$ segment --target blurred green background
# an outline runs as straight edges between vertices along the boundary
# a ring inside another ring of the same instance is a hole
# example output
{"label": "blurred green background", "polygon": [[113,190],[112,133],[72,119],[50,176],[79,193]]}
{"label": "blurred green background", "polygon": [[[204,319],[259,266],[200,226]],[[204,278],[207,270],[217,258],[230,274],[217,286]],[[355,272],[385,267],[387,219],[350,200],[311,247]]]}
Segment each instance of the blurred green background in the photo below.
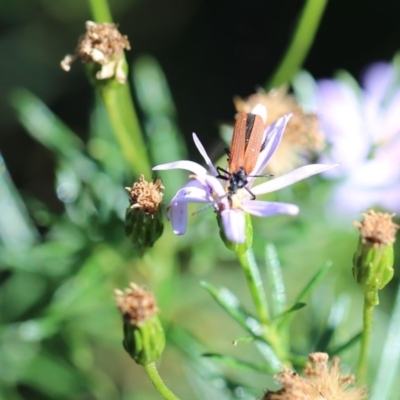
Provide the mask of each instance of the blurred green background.
{"label": "blurred green background", "polygon": [[[159,371],[180,398],[219,399],[260,397],[266,387],[273,385],[271,377],[259,372],[237,370],[200,357],[206,351],[228,354],[256,362],[263,361],[250,342],[234,347],[231,342],[244,334],[199,285],[201,279],[233,290],[246,306],[251,307],[243,276],[232,254],[223,247],[213,213],[201,213],[192,219],[186,236],[174,237],[167,222],[164,236],[143,259],[137,258],[123,231],[123,218],[128,202],[124,188],[134,179],[122,157],[103,108],[78,61],[67,74],[59,66],[60,60],[74,49],[87,19],[92,19],[87,2],[80,0],[18,0],[0,2],[0,152],[0,324],[0,398],[5,400],[46,399],[159,399],[142,369],[131,361],[122,348],[122,325],[113,301],[113,289],[126,287],[130,281],[146,284],[157,295],[169,341]],[[219,123],[233,121],[233,95],[247,96],[266,83],[284,53],[303,3],[291,0],[274,1],[152,0],[113,0],[109,4],[122,33],[127,34],[133,47],[126,57],[132,69],[130,80],[140,120],[156,160],[173,161],[190,153],[192,160],[201,161],[191,141],[191,132],[198,132],[214,160],[222,154],[223,144],[219,137]],[[277,199],[299,203],[303,213],[297,218],[255,219],[255,251],[262,267],[265,263],[265,243],[274,243],[282,266],[289,299],[293,300],[314,273],[328,260],[333,265],[293,322],[292,341],[295,350],[302,354],[340,345],[361,330],[362,295],[351,275],[351,259],[357,243],[357,231],[351,224],[335,224],[320,206],[330,193],[328,184],[317,178],[277,194]],[[379,3],[330,0],[313,47],[304,65],[316,78],[328,76],[341,67],[357,76],[369,62],[391,58],[399,48],[400,28],[398,21],[400,3],[386,0]],[[370,376],[377,365],[398,280],[398,273],[381,297],[381,306],[377,309]],[[164,175],[167,202],[187,176],[172,171]],[[342,354],[347,368],[354,370],[357,345]],[[159,145],[171,145],[171,151],[156,153]],[[329,344],[326,335],[333,334]]]}

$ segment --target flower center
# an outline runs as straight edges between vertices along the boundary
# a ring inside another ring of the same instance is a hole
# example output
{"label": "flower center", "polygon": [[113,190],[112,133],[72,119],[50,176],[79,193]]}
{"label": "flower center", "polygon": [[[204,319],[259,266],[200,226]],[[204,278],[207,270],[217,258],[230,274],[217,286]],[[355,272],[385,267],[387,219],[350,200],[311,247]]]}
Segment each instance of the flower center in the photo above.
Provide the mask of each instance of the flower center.
{"label": "flower center", "polygon": [[[236,193],[232,195],[229,195],[229,199],[232,209],[241,209],[244,200],[250,198],[250,194],[249,193],[246,189],[242,188],[238,189],[237,189]],[[226,187],[227,194],[229,192]]]}

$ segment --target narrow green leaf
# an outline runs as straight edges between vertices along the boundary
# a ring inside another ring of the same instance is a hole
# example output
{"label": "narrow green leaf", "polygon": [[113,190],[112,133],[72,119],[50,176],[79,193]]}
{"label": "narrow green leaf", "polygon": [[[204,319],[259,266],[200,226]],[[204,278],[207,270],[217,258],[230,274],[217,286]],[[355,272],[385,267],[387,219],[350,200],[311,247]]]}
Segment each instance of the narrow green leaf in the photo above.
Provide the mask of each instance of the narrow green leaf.
{"label": "narrow green leaf", "polygon": [[53,398],[74,398],[79,391],[83,388],[84,384],[82,378],[76,370],[71,368],[65,363],[60,362],[60,359],[55,357],[54,355],[48,354],[42,351],[35,358],[26,368],[20,379],[21,382],[32,386],[44,394],[44,393]]}
{"label": "narrow green leaf", "polygon": [[349,296],[343,294],[339,298],[332,306],[329,314],[327,323],[325,328],[315,346],[315,351],[327,351],[327,350],[335,332],[344,319],[346,309],[348,309],[350,304],[350,300]]}
{"label": "narrow green leaf", "polygon": [[84,144],[61,120],[49,110],[45,104],[28,91],[20,89],[13,93],[12,102],[18,113],[21,122],[29,133],[37,140],[55,153],[58,157],[59,165],[57,187],[57,194],[59,198],[67,203],[71,201],[71,189],[75,191],[74,197],[78,196],[75,179],[83,182],[90,187],[96,198],[101,200],[97,204],[105,210],[96,210],[92,207],[93,211],[101,216],[112,210],[123,219],[125,208],[128,204],[127,196],[124,189],[119,183],[115,182],[106,174],[99,170],[98,165],[83,153]]}
{"label": "narrow green leaf", "polygon": [[306,305],[306,303],[295,303],[295,304],[288,308],[279,315],[277,315],[274,319],[274,321],[278,320],[285,317],[288,314],[299,310],[305,307]]}
{"label": "narrow green leaf", "polygon": [[238,299],[231,291],[226,288],[217,288],[208,283],[202,281],[201,286],[205,288],[218,304],[241,326],[256,337],[258,337],[262,334],[263,330],[261,326],[257,320],[253,317],[248,314],[242,307]]}
{"label": "narrow green leaf", "polygon": [[257,371],[269,374],[275,374],[276,370],[264,364],[260,364],[252,363],[240,360],[236,358],[230,356],[226,356],[214,353],[205,353],[201,355],[204,357],[210,358],[221,363],[222,364],[227,367],[245,370]]}
{"label": "narrow green leaf", "polygon": [[391,316],[387,333],[376,375],[372,388],[372,393],[371,400],[385,399],[389,399],[389,394],[393,388],[397,397],[398,389],[398,371],[400,364],[400,347],[399,343],[400,321],[400,287],[399,285]]}
{"label": "narrow green leaf", "polygon": [[362,332],[358,332],[358,333],[344,343],[335,347],[329,348],[327,351],[328,354],[334,355],[338,355],[343,352],[350,348],[354,345],[358,343],[360,341],[362,334]]}
{"label": "narrow green leaf", "polygon": [[6,248],[15,249],[19,249],[29,247],[38,239],[39,235],[30,218],[27,210],[21,198],[8,173],[3,157],[0,152],[0,197],[1,201],[0,214],[0,239]]}
{"label": "narrow green leaf", "polygon": [[267,363],[269,369],[274,371],[276,373],[282,368],[282,364],[271,347],[262,336],[263,330],[258,320],[248,314],[241,306],[238,299],[232,292],[225,288],[221,288],[219,289],[203,281],[201,284],[224,310],[248,332],[254,336],[256,346]]}
{"label": "narrow green leaf", "polygon": [[[294,303],[296,304],[302,302],[319,282],[320,280],[325,274],[332,265],[332,262],[327,262],[320,268],[303,289],[297,297]],[[293,313],[288,313],[280,322],[278,325],[279,329],[281,329],[285,326],[290,323],[291,320],[295,314]]]}
{"label": "narrow green leaf", "polygon": [[319,282],[320,280],[325,274],[332,265],[332,263],[331,262],[327,262],[321,267],[311,279],[309,282],[298,296],[295,301],[295,303],[297,303],[301,302],[304,298],[308,296],[308,295]]}
{"label": "narrow green leaf", "polygon": [[288,358],[296,369],[303,369],[307,363],[309,358],[304,356],[291,354],[288,356]]}
{"label": "narrow green leaf", "polygon": [[[152,161],[155,165],[183,159],[185,159],[187,155],[186,145],[177,123],[176,111],[171,93],[164,73],[160,65],[155,58],[148,56],[142,56],[132,65],[132,76],[139,104],[145,116],[145,129]],[[187,180],[187,172],[177,170],[172,173],[162,174],[165,188],[166,188],[166,198],[171,198],[176,190],[185,184]]]}
{"label": "narrow green leaf", "polygon": [[11,104],[15,107],[20,121],[28,132],[38,141],[50,149],[66,156],[70,155],[71,150],[80,150],[83,146],[83,142],[58,118],[52,113],[46,105],[30,92],[24,89],[17,89],[12,93],[11,100]]}
{"label": "narrow green leaf", "polygon": [[[252,392],[250,389],[224,376],[223,369],[221,365],[206,357],[199,357],[200,354],[206,352],[206,348],[191,334],[178,326],[174,325],[166,331],[169,340],[178,348],[187,355],[190,361],[186,367],[186,376],[197,394],[197,399],[238,398],[245,400],[255,399],[256,393],[251,396],[247,396],[243,390]],[[239,392],[240,396],[236,396]]]}
{"label": "narrow green leaf", "polygon": [[255,338],[252,336],[246,336],[242,337],[235,339],[233,343],[235,346],[241,343],[245,343],[254,342]]}
{"label": "narrow green leaf", "polygon": [[282,313],[286,306],[286,299],[285,286],[283,278],[282,269],[275,246],[271,244],[267,244],[265,248],[265,255],[266,267],[268,291],[270,295],[270,310],[272,319],[276,316]]}

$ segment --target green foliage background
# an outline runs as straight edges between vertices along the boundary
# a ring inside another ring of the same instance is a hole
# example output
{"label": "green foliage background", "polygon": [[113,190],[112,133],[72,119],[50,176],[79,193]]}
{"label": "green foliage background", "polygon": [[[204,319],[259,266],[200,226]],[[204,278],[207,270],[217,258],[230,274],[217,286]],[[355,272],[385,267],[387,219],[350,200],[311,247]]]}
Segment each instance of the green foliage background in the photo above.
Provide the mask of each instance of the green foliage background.
{"label": "green foliage background", "polygon": [[[0,104],[2,116],[0,174],[0,398],[7,400],[38,399],[159,399],[141,367],[135,365],[122,348],[122,324],[113,299],[113,289],[126,287],[131,280],[146,285],[157,296],[168,341],[160,366],[160,373],[171,388],[183,398],[259,398],[266,387],[275,387],[270,374],[232,361],[237,359],[262,366],[263,359],[251,343],[242,342],[233,347],[233,341],[246,335],[244,330],[221,309],[199,283],[204,280],[216,287],[227,287],[248,309],[252,307],[243,276],[234,255],[223,246],[213,212],[204,212],[191,217],[187,235],[175,238],[167,222],[163,236],[143,258],[138,257],[124,234],[123,220],[128,201],[124,187],[133,183],[132,165],[125,161],[100,98],[90,87],[81,66],[77,63],[68,75],[58,69],[59,59],[72,50],[89,14],[87,2],[66,0],[20,0],[0,4],[3,28],[0,84],[3,94]],[[351,276],[351,261],[359,236],[350,221],[334,222],[322,207],[332,188],[322,178],[317,177],[273,195],[273,199],[298,203],[302,211],[298,218],[280,217],[254,220],[254,249],[268,288],[268,262],[280,260],[289,305],[327,261],[332,265],[304,301],[308,305],[295,313],[290,335],[294,351],[299,354],[336,348],[358,334],[361,328],[362,293]],[[222,97],[227,105],[234,94],[250,94],[255,84],[263,84],[272,73],[277,60],[234,88],[230,77],[225,85],[217,80],[212,67],[193,69],[194,90],[178,85],[170,59],[163,64],[158,59],[173,58],[174,41],[180,44],[191,23],[205,14],[203,7],[212,7],[206,2],[173,2],[172,9],[180,11],[173,17],[166,11],[164,20],[161,16],[165,4],[125,0],[110,4],[123,33],[129,31],[134,56],[128,56],[130,81],[147,147],[154,164],[185,158],[192,152],[189,134],[192,130],[215,133],[218,119],[233,118],[233,107],[217,105]],[[369,377],[375,376],[398,281],[397,265],[395,278],[380,296],[381,304],[376,312]],[[178,171],[163,174],[166,202],[186,180],[186,174]],[[208,100],[200,91],[201,104],[179,107],[189,95],[196,99],[196,88],[208,79],[215,84],[216,95],[207,87]],[[354,371],[358,344],[340,353],[346,368]],[[392,56],[398,44],[388,39],[380,57]],[[216,137],[208,137],[209,148],[219,155]],[[202,356],[202,352],[231,356],[231,360]],[[294,17],[281,28],[290,31],[298,9],[288,12]],[[192,62],[177,51],[182,66]],[[129,26],[130,15],[135,13],[136,26]],[[284,46],[285,40],[278,37],[276,46]],[[234,72],[239,76],[240,68],[234,66]]]}

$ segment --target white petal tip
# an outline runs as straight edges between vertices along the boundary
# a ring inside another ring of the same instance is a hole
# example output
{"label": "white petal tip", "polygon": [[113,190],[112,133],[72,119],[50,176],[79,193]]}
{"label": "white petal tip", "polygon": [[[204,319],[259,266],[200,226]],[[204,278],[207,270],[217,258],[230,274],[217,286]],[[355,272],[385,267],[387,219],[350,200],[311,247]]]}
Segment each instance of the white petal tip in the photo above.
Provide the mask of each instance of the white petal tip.
{"label": "white petal tip", "polygon": [[252,109],[251,113],[257,115],[258,115],[263,119],[264,123],[266,123],[267,117],[267,111],[266,107],[262,104],[258,104]]}

